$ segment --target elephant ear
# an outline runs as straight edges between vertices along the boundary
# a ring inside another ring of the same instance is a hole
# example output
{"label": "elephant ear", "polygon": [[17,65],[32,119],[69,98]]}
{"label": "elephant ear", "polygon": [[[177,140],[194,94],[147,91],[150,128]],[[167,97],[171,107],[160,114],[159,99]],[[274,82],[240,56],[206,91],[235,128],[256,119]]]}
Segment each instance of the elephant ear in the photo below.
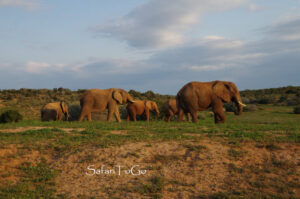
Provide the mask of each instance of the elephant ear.
{"label": "elephant ear", "polygon": [[149,101],[145,101],[145,106],[150,110],[152,110],[152,103]]}
{"label": "elephant ear", "polygon": [[64,114],[66,111],[66,107],[65,109],[66,106],[64,101],[61,101],[60,104],[61,109]]}
{"label": "elephant ear", "polygon": [[119,91],[114,91],[113,94],[113,99],[114,99],[119,103],[117,104],[122,104],[122,100],[123,100],[122,96]]}
{"label": "elephant ear", "polygon": [[157,106],[156,102],[152,102],[152,106],[153,110],[157,108]]}
{"label": "elephant ear", "polygon": [[223,82],[217,82],[217,83],[213,85],[213,92],[220,98],[224,101],[226,102],[230,102],[231,100],[230,86]]}

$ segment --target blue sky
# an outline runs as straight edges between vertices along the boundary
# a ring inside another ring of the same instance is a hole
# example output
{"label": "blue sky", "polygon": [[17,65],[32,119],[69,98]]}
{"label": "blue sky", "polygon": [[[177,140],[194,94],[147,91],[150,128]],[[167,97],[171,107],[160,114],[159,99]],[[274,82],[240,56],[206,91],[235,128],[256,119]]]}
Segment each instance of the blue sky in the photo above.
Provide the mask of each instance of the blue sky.
{"label": "blue sky", "polygon": [[109,88],[113,87],[143,91],[151,90],[165,94],[175,94],[186,83],[190,81],[201,81],[224,80],[235,82],[240,90],[276,87],[291,85],[300,86],[300,0],[178,0],[84,0],[75,0],[71,1],[61,0],[0,0],[0,89],[23,88],[52,88],[63,87],[72,89],[95,88]]}

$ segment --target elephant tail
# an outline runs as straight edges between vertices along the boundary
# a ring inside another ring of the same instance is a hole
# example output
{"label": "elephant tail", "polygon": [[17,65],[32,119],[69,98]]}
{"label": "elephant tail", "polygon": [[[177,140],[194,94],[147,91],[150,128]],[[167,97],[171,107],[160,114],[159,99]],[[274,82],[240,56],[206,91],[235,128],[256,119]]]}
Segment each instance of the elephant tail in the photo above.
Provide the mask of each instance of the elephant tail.
{"label": "elephant tail", "polygon": [[84,102],[84,98],[81,98],[80,101],[80,107],[83,108]]}
{"label": "elephant tail", "polygon": [[41,121],[43,121],[44,117],[44,111],[45,110],[41,109]]}

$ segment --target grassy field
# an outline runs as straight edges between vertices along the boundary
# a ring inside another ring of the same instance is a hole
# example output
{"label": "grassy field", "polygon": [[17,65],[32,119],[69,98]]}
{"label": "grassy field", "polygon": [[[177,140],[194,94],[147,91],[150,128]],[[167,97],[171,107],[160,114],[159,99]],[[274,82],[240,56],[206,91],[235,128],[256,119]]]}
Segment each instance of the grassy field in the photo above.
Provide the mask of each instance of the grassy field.
{"label": "grassy field", "polygon": [[[231,113],[226,113],[227,120],[225,124],[214,125],[211,113],[201,111],[202,117],[197,124],[189,122],[179,123],[175,121],[168,123],[161,121],[129,123],[124,121],[120,123],[112,122],[41,122],[37,119],[27,119],[18,123],[0,124],[0,198],[297,198],[300,194],[300,144],[300,116],[292,113],[293,107],[280,106],[260,105],[258,111],[244,113],[240,116],[235,116]],[[103,173],[92,175],[94,170],[87,167],[101,169],[102,164],[106,170],[113,169],[116,173]],[[146,174],[136,175],[125,173],[135,165],[139,165],[133,171],[146,170]],[[117,170],[119,164],[122,168],[119,176]]]}

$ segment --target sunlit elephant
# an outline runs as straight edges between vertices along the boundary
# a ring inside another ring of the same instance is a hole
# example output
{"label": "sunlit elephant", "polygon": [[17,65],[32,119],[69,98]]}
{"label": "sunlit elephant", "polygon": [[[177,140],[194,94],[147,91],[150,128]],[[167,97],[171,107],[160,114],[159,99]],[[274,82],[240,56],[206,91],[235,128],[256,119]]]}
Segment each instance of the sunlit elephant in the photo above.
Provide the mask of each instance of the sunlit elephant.
{"label": "sunlit elephant", "polygon": [[107,121],[111,121],[112,115],[114,114],[118,122],[121,122],[120,116],[119,114],[118,105],[124,103],[133,102],[133,98],[126,91],[122,89],[118,89],[113,88],[109,89],[93,89],[85,91],[83,95],[80,100],[81,109],[81,113],[78,121],[82,121],[86,116],[88,119],[88,121],[92,121],[91,116],[92,112],[96,112],[106,110],[107,108],[108,112]]}
{"label": "sunlit elephant", "polygon": [[231,82],[221,81],[213,81],[211,82],[191,82],[182,87],[178,93],[176,97],[177,101],[177,105],[179,113],[179,121],[182,121],[184,113],[190,113],[192,117],[193,122],[197,122],[198,118],[197,117],[197,111],[201,111],[211,107],[214,114],[215,123],[225,123],[225,117],[223,107],[223,102],[230,102],[230,101],[234,102],[237,108],[235,112],[236,115],[240,115],[242,112],[243,106],[245,106],[242,102],[239,92],[235,84]]}
{"label": "sunlit elephant", "polygon": [[52,120],[57,121],[55,120],[61,121],[63,117],[63,113],[65,117],[65,120],[68,120],[69,115],[68,112],[68,107],[66,103],[62,101],[61,102],[57,102],[49,103],[43,106],[43,107],[41,110],[41,120],[44,121],[48,121]]}
{"label": "sunlit elephant", "polygon": [[137,100],[132,103],[128,104],[126,108],[127,110],[127,121],[130,121],[130,119],[134,121],[136,121],[136,116],[139,115],[143,115],[143,113],[146,117],[146,121],[148,121],[150,120],[149,111],[155,111],[157,115],[158,118],[159,116],[159,111],[156,102],[155,102],[148,100]]}
{"label": "sunlit elephant", "polygon": [[[170,122],[171,118],[176,115],[178,115],[178,111],[176,101],[176,99],[170,99],[164,103],[163,106],[163,110],[165,118],[164,120],[167,122]],[[189,113],[186,113],[186,120],[189,121]]]}

